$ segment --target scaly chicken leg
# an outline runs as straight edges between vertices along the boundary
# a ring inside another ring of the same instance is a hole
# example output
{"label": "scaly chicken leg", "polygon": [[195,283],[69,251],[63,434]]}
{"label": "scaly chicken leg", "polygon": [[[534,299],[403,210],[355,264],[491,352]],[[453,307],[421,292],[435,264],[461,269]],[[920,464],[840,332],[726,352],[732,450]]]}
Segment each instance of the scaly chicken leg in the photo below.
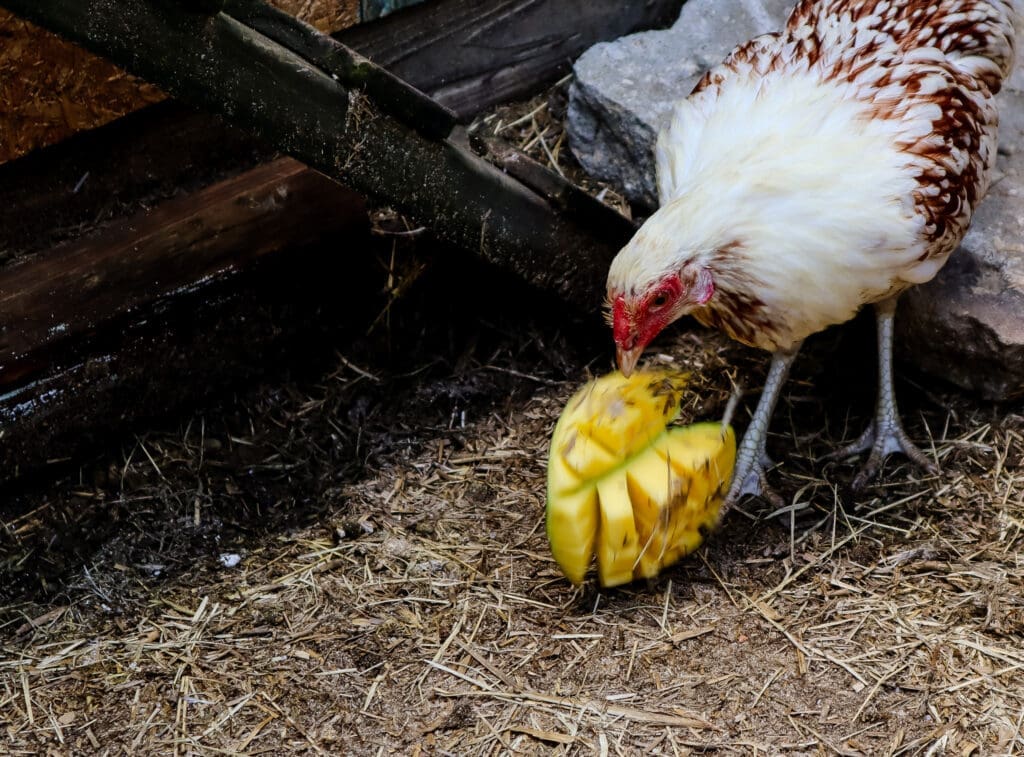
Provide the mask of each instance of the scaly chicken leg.
{"label": "scaly chicken leg", "polygon": [[853,490],[860,490],[877,474],[884,459],[893,452],[901,452],[914,463],[933,474],[937,472],[937,466],[915,445],[910,441],[902,427],[896,403],[893,382],[893,364],[892,353],[894,324],[897,296],[875,304],[878,336],[878,394],[875,418],[864,432],[856,441],[824,458],[828,460],[841,460],[871,450],[868,459],[852,483]]}
{"label": "scaly chicken leg", "polygon": [[738,451],[731,485],[722,507],[722,514],[746,494],[759,495],[767,488],[764,482],[766,466],[770,464],[765,451],[768,428],[780,393],[788,375],[790,367],[800,348],[799,342],[788,351],[778,351],[774,353],[768,375],[757,407],[748,427]]}

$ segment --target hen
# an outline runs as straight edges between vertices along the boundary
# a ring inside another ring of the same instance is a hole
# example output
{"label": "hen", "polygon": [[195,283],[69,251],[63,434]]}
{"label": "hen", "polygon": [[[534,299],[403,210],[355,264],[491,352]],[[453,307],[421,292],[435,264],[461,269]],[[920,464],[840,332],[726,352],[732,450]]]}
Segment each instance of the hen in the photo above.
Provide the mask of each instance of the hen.
{"label": "hen", "polygon": [[876,306],[879,358],[878,398],[874,420],[858,441],[838,453],[844,457],[870,450],[868,461],[853,483],[857,489],[873,477],[887,455],[898,450],[929,471],[935,466],[905,435],[898,416],[892,381],[893,318],[899,293],[934,276],[960,242],[987,187],[996,148],[998,115],[994,99],[1012,65],[1019,0],[800,0],[782,32],[760,36],[734,50],[723,63],[706,74],[688,98],[678,104],[656,147],[660,206],[612,262],[608,277],[608,296],[619,367],[628,376],[648,343],[667,325],[687,313],[743,343],[774,353],[763,393],[739,451],[727,507],[746,493],[760,493],[764,476],[766,434],[775,403],[793,360],[806,336],[851,319],[864,304]]}

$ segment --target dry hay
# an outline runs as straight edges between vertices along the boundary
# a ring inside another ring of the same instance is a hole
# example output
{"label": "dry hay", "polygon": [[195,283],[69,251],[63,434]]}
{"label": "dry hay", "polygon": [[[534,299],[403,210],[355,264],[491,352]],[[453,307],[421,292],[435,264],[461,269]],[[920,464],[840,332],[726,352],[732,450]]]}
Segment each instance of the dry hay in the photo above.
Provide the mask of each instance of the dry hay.
{"label": "dry hay", "polygon": [[[873,367],[870,323],[815,338],[798,361],[775,420],[769,448],[784,464],[771,474],[785,506],[748,500],[707,546],[656,581],[611,591],[571,588],[551,561],[542,526],[547,439],[564,401],[588,376],[610,368],[609,338],[598,321],[577,325],[486,271],[474,268],[472,293],[451,283],[465,261],[430,264],[398,246],[382,258],[384,305],[367,316],[368,337],[345,347],[326,370],[262,386],[149,432],[56,479],[26,485],[3,506],[0,708],[11,754],[689,754],[995,755],[1024,753],[1024,418],[1020,404],[991,406],[901,371],[900,395],[909,431],[941,463],[942,475],[924,478],[896,458],[886,465],[882,483],[859,497],[846,490],[854,468],[814,460],[860,431],[870,408]],[[687,417],[717,417],[734,383],[757,389],[766,360],[707,332],[680,330],[660,348],[695,374]]]}
{"label": "dry hay", "polygon": [[[345,356],[319,381],[267,387],[172,429],[143,436],[118,459],[109,457],[37,495],[37,506],[5,523],[14,543],[46,551],[30,534],[74,506],[118,521],[44,599],[19,598],[3,629],[0,699],[11,753],[249,754],[286,752],[443,754],[574,753],[1008,754],[1024,750],[1024,609],[1021,559],[1024,489],[1022,419],[947,397],[910,403],[912,433],[925,440],[945,469],[940,477],[920,481],[904,465],[887,465],[886,483],[860,499],[844,493],[849,467],[820,468],[811,459],[839,437],[822,429],[821,402],[834,402],[835,377],[804,360],[783,402],[771,447],[788,455],[774,476],[788,504],[777,512],[756,501],[733,513],[711,544],[654,583],[605,592],[569,587],[549,557],[542,524],[545,448],[556,415],[595,357],[600,371],[608,356],[594,343],[580,356],[562,339],[513,319],[430,355],[415,378]],[[733,364],[755,384],[753,356],[699,331],[664,346],[699,375],[688,413],[719,413]],[[571,361],[560,369],[544,349]]]}
{"label": "dry hay", "polygon": [[610,186],[596,181],[585,173],[570,151],[564,121],[568,100],[568,87],[572,77],[568,75],[560,80],[546,90],[527,101],[500,106],[476,119],[470,126],[470,131],[483,133],[491,137],[498,137],[515,145],[518,149],[546,167],[591,193],[603,202],[629,218],[633,215],[630,203]]}

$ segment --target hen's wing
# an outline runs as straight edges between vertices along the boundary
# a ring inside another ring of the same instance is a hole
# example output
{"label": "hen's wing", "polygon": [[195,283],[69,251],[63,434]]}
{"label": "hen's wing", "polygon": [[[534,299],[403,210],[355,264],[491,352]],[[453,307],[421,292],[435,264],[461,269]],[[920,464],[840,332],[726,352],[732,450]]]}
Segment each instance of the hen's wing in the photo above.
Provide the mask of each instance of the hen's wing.
{"label": "hen's wing", "polygon": [[786,35],[801,41],[801,56],[811,61],[830,81],[850,84],[856,97],[870,105],[869,116],[892,127],[894,144],[906,154],[909,168],[915,175],[918,187],[913,196],[915,211],[924,220],[923,237],[927,247],[918,270],[909,276],[913,281],[930,278],[963,237],[975,209],[987,189],[990,170],[995,157],[998,113],[993,99],[1013,66],[1020,0],[800,0],[787,22]]}

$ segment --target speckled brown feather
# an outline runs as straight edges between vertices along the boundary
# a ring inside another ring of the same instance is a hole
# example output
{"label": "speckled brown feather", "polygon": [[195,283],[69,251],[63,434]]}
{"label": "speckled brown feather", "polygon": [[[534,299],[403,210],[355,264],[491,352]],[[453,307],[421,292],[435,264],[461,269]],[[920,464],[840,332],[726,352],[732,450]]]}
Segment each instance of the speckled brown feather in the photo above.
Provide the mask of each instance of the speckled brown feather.
{"label": "speckled brown feather", "polygon": [[[1012,3],[999,0],[833,0],[826,2],[802,0],[790,15],[786,31],[788,37],[803,39],[802,53],[822,65],[829,78],[858,85],[861,97],[871,101],[876,118],[899,119],[923,101],[938,104],[940,113],[928,135],[900,145],[917,169],[920,188],[914,198],[919,213],[926,218],[927,257],[949,255],[962,238],[977,205],[987,188],[989,171],[994,160],[998,112],[992,98],[1009,74],[1015,52]],[[941,57],[921,53],[930,48],[941,50]]]}
{"label": "speckled brown feather", "polygon": [[[998,114],[992,98],[1010,71],[1014,54],[1013,4],[1002,0],[801,0],[790,15],[785,32],[760,36],[737,48],[722,64],[706,73],[692,94],[712,98],[731,75],[755,75],[786,67],[817,68],[825,79],[850,83],[856,97],[872,103],[875,118],[898,119],[923,101],[937,103],[941,114],[933,123],[932,133],[901,145],[919,172],[920,189],[914,200],[919,211],[927,219],[928,255],[947,256],[962,238],[974,209],[987,188],[988,171],[993,160]],[[928,47],[940,51],[943,55],[921,55]]]}
{"label": "speckled brown feather", "polygon": [[1014,56],[1013,3],[1006,0],[801,0],[791,13],[786,30],[788,35],[804,39],[803,29],[813,29],[815,33],[805,38],[804,54],[811,58],[818,56],[822,43],[836,46],[829,33],[839,32],[847,43],[843,45],[853,56],[848,60],[864,66],[888,63],[877,57],[881,41],[891,42],[897,50],[905,54],[921,48],[935,47],[954,63],[969,58],[980,59],[972,77],[981,80],[993,94],[999,91],[1003,80],[1009,75]]}

